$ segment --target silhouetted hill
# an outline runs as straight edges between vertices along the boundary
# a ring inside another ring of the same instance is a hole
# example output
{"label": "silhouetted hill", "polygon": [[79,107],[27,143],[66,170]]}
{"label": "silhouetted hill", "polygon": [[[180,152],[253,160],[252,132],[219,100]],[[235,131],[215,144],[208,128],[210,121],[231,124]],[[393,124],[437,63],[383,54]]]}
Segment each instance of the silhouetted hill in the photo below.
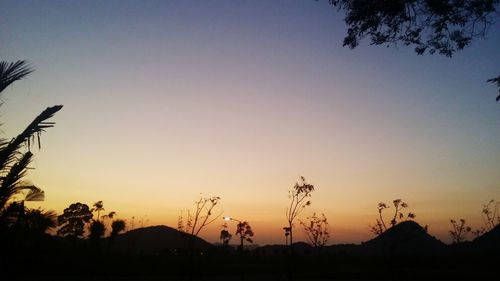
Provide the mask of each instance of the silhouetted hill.
{"label": "silhouetted hill", "polygon": [[375,238],[364,243],[359,246],[361,251],[365,254],[401,255],[411,255],[415,254],[424,255],[433,255],[441,253],[446,249],[446,245],[442,242],[434,237],[428,234],[426,230],[417,223],[413,221],[406,221],[400,223],[395,226],[390,228],[385,232]]}
{"label": "silhouetted hill", "polygon": [[159,226],[155,226],[135,229],[120,235],[116,239],[113,243],[113,249],[118,250],[145,253],[157,253],[166,251],[170,251],[175,249],[180,250],[185,250],[189,248],[189,239],[192,238],[192,247],[195,249],[206,249],[212,246],[211,244],[202,239],[186,233],[180,232],[168,226],[161,225]]}
{"label": "silhouetted hill", "polygon": [[491,230],[487,232],[475,239],[470,243],[470,247],[478,251],[485,252],[494,252],[499,253],[500,251],[500,224],[499,224]]}

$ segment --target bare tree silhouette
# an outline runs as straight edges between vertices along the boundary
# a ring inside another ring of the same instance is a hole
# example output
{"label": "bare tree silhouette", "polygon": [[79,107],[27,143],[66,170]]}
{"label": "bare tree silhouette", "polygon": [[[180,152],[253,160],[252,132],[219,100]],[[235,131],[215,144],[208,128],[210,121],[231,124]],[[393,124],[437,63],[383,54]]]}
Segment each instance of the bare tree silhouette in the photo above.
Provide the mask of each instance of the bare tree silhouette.
{"label": "bare tree silhouette", "polygon": [[210,197],[205,197],[201,196],[200,199],[195,202],[195,210],[193,215],[188,209],[187,216],[187,221],[185,225],[183,221],[182,214],[178,221],[178,230],[188,233],[194,236],[198,236],[199,233],[207,226],[212,223],[218,218],[222,215],[222,212],[214,216],[212,213],[214,209],[220,201],[220,197],[216,196]]}
{"label": "bare tree silhouette", "polygon": [[452,225],[452,230],[449,231],[449,233],[452,238],[452,242],[456,244],[456,243],[460,243],[465,241],[466,239],[466,235],[472,230],[471,227],[466,225],[466,221],[464,219],[460,219],[459,221],[460,223],[452,219],[450,221]]}
{"label": "bare tree silhouette", "polygon": [[292,190],[289,191],[290,204],[286,211],[286,218],[288,223],[288,227],[290,246],[293,253],[293,230],[294,222],[307,206],[311,205],[311,201],[307,199],[311,197],[311,194],[314,190],[314,186],[307,183],[304,177],[301,177],[301,183],[296,183]]}

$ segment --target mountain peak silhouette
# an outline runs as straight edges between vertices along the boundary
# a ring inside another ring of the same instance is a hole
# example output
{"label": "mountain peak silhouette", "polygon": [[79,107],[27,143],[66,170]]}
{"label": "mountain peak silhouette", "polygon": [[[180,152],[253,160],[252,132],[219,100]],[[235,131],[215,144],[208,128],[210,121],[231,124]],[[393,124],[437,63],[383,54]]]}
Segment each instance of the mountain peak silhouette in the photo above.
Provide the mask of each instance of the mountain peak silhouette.
{"label": "mountain peak silhouette", "polygon": [[404,221],[390,228],[386,231],[378,236],[362,244],[361,247],[366,253],[398,255],[411,254],[430,255],[443,252],[446,246],[443,242],[428,234],[424,228],[414,221]]}
{"label": "mountain peak silhouette", "polygon": [[211,247],[211,244],[200,238],[187,233],[181,232],[173,228],[163,225],[157,225],[159,226],[154,226],[135,229],[119,235],[114,242],[113,248],[117,250],[122,250],[145,253],[155,253],[177,249],[178,250],[184,250],[189,248],[189,240],[191,239],[193,249],[206,249]]}

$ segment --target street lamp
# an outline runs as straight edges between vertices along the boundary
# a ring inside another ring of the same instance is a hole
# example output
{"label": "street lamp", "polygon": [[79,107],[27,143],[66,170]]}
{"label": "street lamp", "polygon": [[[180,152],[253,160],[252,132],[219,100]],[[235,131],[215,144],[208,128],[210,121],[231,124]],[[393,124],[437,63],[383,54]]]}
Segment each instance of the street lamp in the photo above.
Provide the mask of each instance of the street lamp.
{"label": "street lamp", "polygon": [[240,223],[242,222],[242,221],[229,217],[225,216],[224,215],[223,220],[228,221],[232,221],[230,220],[235,221],[236,221]]}

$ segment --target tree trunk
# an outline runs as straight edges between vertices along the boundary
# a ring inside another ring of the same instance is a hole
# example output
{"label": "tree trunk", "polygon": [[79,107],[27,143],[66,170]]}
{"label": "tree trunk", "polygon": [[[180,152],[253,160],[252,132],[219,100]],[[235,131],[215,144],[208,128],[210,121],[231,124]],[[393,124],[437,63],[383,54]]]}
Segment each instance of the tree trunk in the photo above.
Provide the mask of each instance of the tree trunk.
{"label": "tree trunk", "polygon": [[240,253],[243,253],[243,245],[244,241],[243,236],[240,236],[240,244],[239,249]]}

